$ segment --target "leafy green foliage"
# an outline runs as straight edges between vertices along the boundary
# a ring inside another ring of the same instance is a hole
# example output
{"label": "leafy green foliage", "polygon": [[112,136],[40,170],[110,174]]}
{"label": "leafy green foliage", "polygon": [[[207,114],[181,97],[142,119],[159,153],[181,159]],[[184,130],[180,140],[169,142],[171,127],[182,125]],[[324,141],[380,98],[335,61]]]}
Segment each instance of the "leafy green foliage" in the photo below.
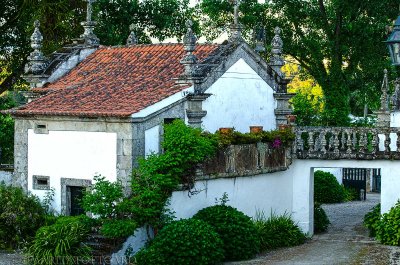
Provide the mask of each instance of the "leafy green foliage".
{"label": "leafy green foliage", "polygon": [[110,220],[106,220],[104,221],[100,230],[100,233],[105,236],[111,238],[118,238],[127,237],[131,235],[133,235],[134,232],[137,228],[138,227],[135,221],[127,219],[118,220],[118,219],[114,220],[112,219]]}
{"label": "leafy green foliage", "polygon": [[63,217],[58,219],[55,224],[41,227],[37,232],[34,240],[28,250],[30,264],[37,265],[63,264],[68,265],[77,264],[77,261],[83,261],[89,258],[91,251],[89,247],[82,243],[87,237],[89,233],[89,229],[82,220],[82,217]]}
{"label": "leafy green foliage", "polygon": [[99,215],[100,218],[113,218],[117,216],[118,212],[118,203],[122,201],[123,197],[122,185],[118,182],[113,183],[106,180],[103,176],[99,175],[94,177],[95,184],[87,191],[84,194],[82,201],[82,207],[86,212],[90,212],[96,215]]}
{"label": "leafy green foliage", "polygon": [[297,93],[292,99],[292,105],[294,110],[292,114],[296,115],[296,124],[300,126],[317,126],[321,124],[321,106],[322,102],[319,101],[315,102],[307,94]]}
{"label": "leafy green foliage", "polygon": [[356,189],[352,187],[347,187],[343,186],[344,190],[344,201],[349,202],[347,201],[351,201],[360,200],[360,195],[357,189]]}
{"label": "leafy green foliage", "polygon": [[138,265],[182,265],[193,264],[200,265],[217,264],[221,262],[224,256],[223,251],[223,243],[212,227],[212,226],[203,221],[194,219],[187,219],[173,222],[162,229],[151,243],[149,247],[143,249],[137,253],[135,257]]}
{"label": "leafy green foliage", "polygon": [[314,172],[314,201],[321,203],[339,203],[344,201],[345,197],[345,192],[343,186],[340,185],[336,179],[335,176],[328,172],[321,171],[317,170],[319,171]]}
{"label": "leafy green foliage", "polygon": [[7,186],[3,183],[0,183],[0,248],[17,248],[30,241],[34,236],[36,231],[44,222],[45,211],[41,206],[38,198],[32,195],[25,194],[21,188]]}
{"label": "leafy green foliage", "polygon": [[388,213],[383,214],[381,219],[377,226],[376,233],[376,239],[380,241],[383,244],[395,246],[400,246],[400,200],[393,206]]}
{"label": "leafy green foliage", "polygon": [[[9,115],[4,114],[0,114],[0,163],[7,164],[13,164],[14,158],[13,153],[14,155],[14,119]],[[0,98],[0,110],[5,110],[14,107],[15,103],[13,99],[10,94],[3,94]]]}
{"label": "leafy green foliage", "polygon": [[279,216],[273,214],[267,219],[262,211],[261,213],[258,213],[254,221],[256,227],[260,238],[260,249],[264,251],[265,250],[275,249],[281,247],[287,247],[299,245],[305,242],[306,236],[294,222],[288,214],[286,214]]}
{"label": "leafy green foliage", "polygon": [[[383,42],[387,37],[386,28],[397,17],[398,2],[394,0],[382,1],[377,0],[359,1],[316,1],[306,2],[302,0],[280,0],[266,1],[262,5],[255,0],[243,0],[240,4],[241,15],[238,19],[244,27],[245,36],[249,41],[251,37],[250,31],[259,23],[266,27],[267,44],[274,35],[273,30],[277,25],[282,28],[282,37],[284,45],[284,52],[300,63],[301,67],[313,77],[323,89],[325,101],[325,108],[322,123],[329,125],[347,125],[350,108],[350,99],[359,102],[361,106],[377,107],[376,103],[379,99],[379,91],[375,88],[380,86],[383,74],[376,69],[390,68],[394,74],[394,68],[389,65],[387,51]],[[232,22],[233,6],[232,2],[228,0],[203,0],[199,7],[205,16],[202,30],[207,37],[212,38],[216,36]]]}
{"label": "leafy green foliage", "polygon": [[263,131],[256,133],[243,133],[233,130],[226,133],[222,133],[218,131],[213,135],[209,134],[208,137],[213,138],[218,142],[218,146],[223,147],[230,145],[251,144],[259,142],[270,143],[272,146],[275,141],[279,140],[282,146],[292,143],[295,138],[295,135],[291,129],[292,128],[286,128],[282,130]]}
{"label": "leafy green foliage", "polygon": [[314,203],[314,233],[321,233],[327,231],[327,229],[330,223],[329,219],[326,214],[326,213],[319,203]]}
{"label": "leafy green foliage", "polygon": [[160,226],[160,217],[163,215],[164,207],[173,190],[177,187],[179,183],[183,183],[190,188],[193,182],[191,178],[196,165],[214,154],[216,150],[216,143],[213,139],[203,135],[200,129],[195,129],[185,125],[183,121],[176,119],[173,123],[164,126],[164,140],[162,144],[165,150],[163,154],[151,155],[145,159],[139,160],[139,168],[133,172],[131,184],[132,191],[132,195],[129,200],[128,204],[136,222],[140,225],[149,224],[155,227]]}
{"label": "leafy green foliage", "polygon": [[216,205],[214,206],[208,207],[201,210],[193,216],[193,218],[205,221],[212,226],[219,235],[224,244],[224,250],[225,260],[240,260],[252,258],[259,250],[260,243],[256,227],[249,217],[235,208],[225,205]]}
{"label": "leafy green foliage", "polygon": [[376,235],[377,229],[378,229],[381,218],[381,204],[379,203],[370,210],[364,217],[364,225],[369,231],[369,236],[371,237],[375,237]]}

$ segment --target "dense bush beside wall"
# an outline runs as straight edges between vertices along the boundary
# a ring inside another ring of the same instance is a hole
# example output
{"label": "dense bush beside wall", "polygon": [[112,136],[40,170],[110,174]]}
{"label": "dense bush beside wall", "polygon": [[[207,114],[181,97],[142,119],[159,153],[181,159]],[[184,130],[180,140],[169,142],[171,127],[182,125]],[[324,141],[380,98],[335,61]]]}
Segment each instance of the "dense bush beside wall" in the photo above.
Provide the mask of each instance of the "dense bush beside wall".
{"label": "dense bush beside wall", "polygon": [[260,213],[255,217],[254,223],[257,229],[260,240],[260,247],[262,251],[266,250],[275,249],[281,247],[287,247],[299,245],[305,242],[306,236],[294,222],[289,215],[285,214],[281,216],[278,216],[273,214],[268,218],[265,217],[264,213]]}
{"label": "dense bush beside wall", "polygon": [[226,205],[216,205],[214,206],[208,207],[201,210],[193,216],[193,218],[205,221],[212,226],[222,239],[224,244],[224,250],[225,260],[241,260],[248,259],[254,256],[259,250],[260,243],[256,228],[254,224],[248,216],[234,208]]}
{"label": "dense bush beside wall", "polygon": [[217,143],[213,137],[209,137],[200,130],[186,126],[182,120],[176,120],[172,123],[164,126],[164,140],[162,144],[164,150],[163,154],[152,155],[139,161],[139,168],[133,172],[131,184],[132,194],[129,202],[131,211],[136,222],[140,225],[149,224],[156,228],[161,227],[160,218],[163,214],[165,203],[175,189],[181,184],[190,189],[194,182],[193,176],[194,171],[197,164],[214,155],[217,147]]}
{"label": "dense bush beside wall", "polygon": [[349,202],[347,201],[351,201],[360,200],[360,194],[357,189],[356,189],[352,187],[344,187],[344,201]]}
{"label": "dense bush beside wall", "polygon": [[400,200],[393,206],[388,213],[383,214],[381,219],[377,226],[376,233],[376,238],[383,244],[396,246],[400,246]]}
{"label": "dense bush beside wall", "polygon": [[135,257],[138,265],[181,265],[194,264],[198,265],[219,264],[223,259],[223,243],[218,235],[210,225],[203,221],[194,219],[188,219],[173,222],[162,229],[151,243],[149,247],[138,252]]}
{"label": "dense bush beside wall", "polygon": [[364,217],[364,225],[369,231],[369,236],[371,237],[375,237],[381,218],[381,204],[379,203],[370,210]]}
{"label": "dense bush beside wall", "polygon": [[21,247],[21,244],[28,242],[34,237],[36,230],[45,222],[45,211],[41,206],[38,198],[32,195],[25,194],[21,188],[13,187],[0,183],[0,248],[13,248]]}
{"label": "dense bush beside wall", "polygon": [[83,217],[62,217],[57,220],[55,224],[48,226],[43,226],[36,232],[36,236],[28,250],[29,257],[29,264],[36,265],[64,264],[65,265],[80,264],[79,261],[84,261],[90,257],[91,251],[89,247],[82,243],[82,242],[86,240],[90,230],[86,218],[82,216]]}
{"label": "dense bush beside wall", "polygon": [[343,186],[340,185],[333,174],[326,172],[317,170],[319,171],[314,172],[314,200],[319,203],[339,203],[344,201],[345,197],[345,192]]}
{"label": "dense bush beside wall", "polygon": [[327,229],[330,223],[330,222],[326,214],[326,213],[319,203],[315,203],[314,206],[314,233],[318,233],[325,232]]}

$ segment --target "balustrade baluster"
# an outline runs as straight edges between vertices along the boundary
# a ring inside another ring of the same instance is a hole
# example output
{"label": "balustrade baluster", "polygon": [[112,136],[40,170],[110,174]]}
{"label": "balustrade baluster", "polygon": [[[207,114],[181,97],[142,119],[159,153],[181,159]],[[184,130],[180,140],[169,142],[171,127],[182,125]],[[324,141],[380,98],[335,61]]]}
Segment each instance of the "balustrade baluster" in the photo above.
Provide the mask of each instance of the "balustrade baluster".
{"label": "balustrade baluster", "polygon": [[314,150],[314,145],[315,147],[314,140],[314,133],[311,131],[310,130],[308,137],[309,152],[313,152]]}
{"label": "balustrade baluster", "polygon": [[378,138],[379,140],[377,131],[373,131],[373,135],[371,143],[373,151],[372,149],[372,153],[377,153],[375,152],[379,149],[378,146],[379,143]]}
{"label": "balustrade baluster", "polygon": [[325,131],[321,131],[320,134],[321,151],[321,152],[326,153],[327,149],[326,151],[326,146],[327,142],[325,136],[326,135]]}
{"label": "balustrade baluster", "polygon": [[357,140],[357,131],[353,130],[352,135],[352,149],[355,150],[356,150],[357,144],[358,143]]}
{"label": "balustrade baluster", "polygon": [[345,149],[346,151],[346,146],[345,148],[346,143],[345,130],[342,130],[341,133],[341,139],[340,141],[341,145],[340,149],[344,151]]}
{"label": "balustrade baluster", "polygon": [[339,154],[339,131],[335,130],[333,133],[333,137],[332,135],[333,141],[334,153],[337,154]]}
{"label": "balustrade baluster", "polygon": [[384,144],[385,148],[385,152],[389,152],[391,151],[390,148],[391,139],[390,138],[390,134],[389,132],[385,132],[385,139]]}
{"label": "balustrade baluster", "polygon": [[296,137],[296,145],[297,145],[296,147],[297,151],[303,152],[304,150],[304,142],[301,136],[303,132],[304,131],[298,131]]}
{"label": "balustrade baluster", "polygon": [[360,132],[359,148],[359,153],[363,154],[365,153],[366,145],[366,137],[367,137],[365,133],[366,132]]}
{"label": "balustrade baluster", "polygon": [[347,154],[351,154],[352,152],[352,145],[351,136],[351,132],[350,130],[346,130],[347,138],[346,144],[347,146]]}

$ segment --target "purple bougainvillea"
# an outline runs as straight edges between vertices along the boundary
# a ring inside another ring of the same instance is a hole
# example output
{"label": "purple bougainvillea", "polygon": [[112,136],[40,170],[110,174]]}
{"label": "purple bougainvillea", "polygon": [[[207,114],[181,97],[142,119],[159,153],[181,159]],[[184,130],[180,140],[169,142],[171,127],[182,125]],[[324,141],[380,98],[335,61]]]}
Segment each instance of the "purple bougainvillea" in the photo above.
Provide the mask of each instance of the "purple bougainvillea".
{"label": "purple bougainvillea", "polygon": [[278,148],[282,145],[282,141],[278,138],[276,140],[275,138],[273,142],[272,143],[272,147],[274,148]]}

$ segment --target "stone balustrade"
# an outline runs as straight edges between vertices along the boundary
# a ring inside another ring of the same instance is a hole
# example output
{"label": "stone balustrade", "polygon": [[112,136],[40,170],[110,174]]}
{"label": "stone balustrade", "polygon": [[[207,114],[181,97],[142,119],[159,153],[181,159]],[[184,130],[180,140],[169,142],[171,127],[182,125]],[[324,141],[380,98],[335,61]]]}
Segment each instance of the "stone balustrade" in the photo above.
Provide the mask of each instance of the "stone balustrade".
{"label": "stone balustrade", "polygon": [[351,127],[295,127],[294,129],[296,136],[294,147],[294,151],[296,158],[301,159],[359,159],[363,160],[382,159],[396,159],[400,160],[400,128],[373,128]]}

